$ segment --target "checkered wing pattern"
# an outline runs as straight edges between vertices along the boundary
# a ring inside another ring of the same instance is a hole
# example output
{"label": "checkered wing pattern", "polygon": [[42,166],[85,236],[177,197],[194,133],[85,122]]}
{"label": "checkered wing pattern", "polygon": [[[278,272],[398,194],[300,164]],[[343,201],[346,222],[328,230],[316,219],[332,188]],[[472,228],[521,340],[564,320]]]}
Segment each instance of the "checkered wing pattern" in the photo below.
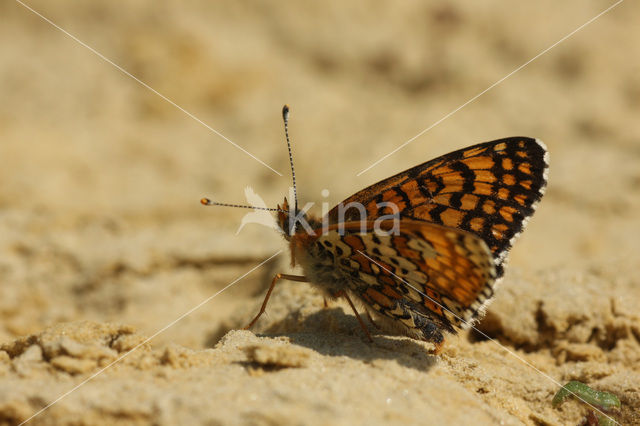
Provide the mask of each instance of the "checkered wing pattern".
{"label": "checkered wing pattern", "polygon": [[366,208],[368,221],[394,212],[387,206],[379,206],[383,202],[391,202],[398,206],[400,217],[423,221],[468,231],[482,238],[492,252],[498,278],[503,274],[502,264],[515,239],[522,231],[542,196],[547,183],[548,156],[546,148],[539,140],[526,137],[512,137],[471,146],[442,156],[407,170],[373,185],[351,196],[329,212],[330,223],[358,220],[360,213],[354,209],[339,210],[352,202],[362,203]]}
{"label": "checkered wing pattern", "polygon": [[[375,230],[372,221],[366,224],[366,232],[362,234],[361,222],[352,222],[333,226],[330,231],[316,239],[316,255],[325,258],[332,258],[332,267],[340,270],[350,284],[352,293],[375,312],[401,322],[412,331],[423,332],[425,340],[430,340],[429,324],[435,324],[447,331],[456,332],[452,326],[463,327],[471,323],[481,314],[486,303],[493,295],[496,272],[491,252],[482,239],[468,232],[422,221],[401,220],[399,232],[383,235]],[[390,221],[381,224],[383,230],[394,224]]]}

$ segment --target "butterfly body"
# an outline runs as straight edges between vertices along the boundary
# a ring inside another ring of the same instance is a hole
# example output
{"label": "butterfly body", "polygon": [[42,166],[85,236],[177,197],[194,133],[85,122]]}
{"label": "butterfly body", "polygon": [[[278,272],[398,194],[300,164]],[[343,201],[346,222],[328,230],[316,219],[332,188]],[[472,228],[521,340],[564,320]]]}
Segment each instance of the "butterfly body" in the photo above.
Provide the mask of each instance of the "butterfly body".
{"label": "butterfly body", "polygon": [[[309,281],[330,297],[345,296],[350,304],[353,298],[388,329],[399,330],[414,338],[441,345],[444,332],[455,333],[456,329],[467,327],[480,318],[494,295],[496,285],[503,274],[506,254],[532,214],[544,192],[548,165],[548,155],[543,143],[523,136],[483,143],[450,153],[407,170],[371,186],[346,199],[319,220],[289,209],[287,201],[279,208],[278,223],[290,245],[292,264],[300,264],[305,274],[299,281]],[[308,223],[306,227],[296,225],[297,218]],[[345,206],[360,205],[361,209],[344,209]]]}

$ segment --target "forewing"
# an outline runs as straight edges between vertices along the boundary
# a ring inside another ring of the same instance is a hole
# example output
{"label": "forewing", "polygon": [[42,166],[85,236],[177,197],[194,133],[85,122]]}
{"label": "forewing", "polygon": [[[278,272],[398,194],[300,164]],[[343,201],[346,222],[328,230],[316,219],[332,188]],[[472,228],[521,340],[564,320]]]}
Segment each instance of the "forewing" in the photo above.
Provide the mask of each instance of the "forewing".
{"label": "forewing", "polygon": [[[352,222],[336,225],[317,239],[318,246],[331,253],[336,266],[351,277],[354,292],[368,305],[379,313],[401,320],[411,328],[411,318],[401,318],[402,310],[398,308],[398,302],[402,300],[401,306],[410,308],[413,314],[429,317],[453,332],[451,325],[462,327],[474,321],[483,311],[487,301],[493,296],[496,273],[491,253],[485,243],[478,237],[468,232],[421,221],[401,220],[399,232],[395,235],[382,235],[374,230],[373,222],[366,223],[366,233],[361,233],[361,222]],[[384,222],[382,229],[389,228],[390,222]]]}
{"label": "forewing", "polygon": [[340,209],[353,202],[365,205],[368,220],[394,213],[390,208],[377,205],[383,202],[391,202],[398,206],[400,217],[429,222],[468,231],[483,239],[493,254],[499,277],[503,273],[501,265],[509,249],[526,224],[543,194],[547,182],[548,156],[546,148],[541,141],[526,137],[513,137],[479,144],[447,154],[407,170],[377,183],[353,195],[328,212],[330,223],[358,220],[360,214],[354,207],[340,213]]}

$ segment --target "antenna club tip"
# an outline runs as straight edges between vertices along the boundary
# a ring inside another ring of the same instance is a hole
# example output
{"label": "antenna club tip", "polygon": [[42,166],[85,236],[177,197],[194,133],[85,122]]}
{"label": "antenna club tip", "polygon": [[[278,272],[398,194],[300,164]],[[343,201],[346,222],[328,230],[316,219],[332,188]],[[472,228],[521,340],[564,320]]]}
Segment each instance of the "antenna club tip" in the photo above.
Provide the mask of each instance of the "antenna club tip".
{"label": "antenna club tip", "polygon": [[286,104],[283,106],[282,113],[284,120],[288,120],[289,116],[290,108],[288,104]]}
{"label": "antenna club tip", "polygon": [[201,204],[207,206],[205,205],[210,205],[211,201],[210,199],[206,198],[202,198],[200,201]]}

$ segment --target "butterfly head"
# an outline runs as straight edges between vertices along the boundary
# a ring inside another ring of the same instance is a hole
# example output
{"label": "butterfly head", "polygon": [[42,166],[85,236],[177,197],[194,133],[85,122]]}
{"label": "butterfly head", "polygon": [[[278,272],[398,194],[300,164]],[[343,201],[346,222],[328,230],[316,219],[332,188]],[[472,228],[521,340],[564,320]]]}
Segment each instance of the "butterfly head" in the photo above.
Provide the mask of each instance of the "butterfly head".
{"label": "butterfly head", "polygon": [[288,240],[298,232],[303,232],[302,227],[300,226],[296,226],[297,221],[307,221],[307,215],[305,214],[300,215],[300,212],[295,212],[290,209],[287,198],[285,196],[283,204],[277,206],[277,221],[278,225],[282,231],[285,238]]}
{"label": "butterfly head", "polygon": [[291,235],[290,235],[288,226],[289,220],[289,208],[287,200],[285,196],[282,206],[278,205],[277,217],[277,221],[278,225],[287,239],[289,239]]}
{"label": "butterfly head", "polygon": [[291,170],[293,189],[293,210],[290,210],[289,203],[285,197],[282,207],[278,205],[277,208],[270,208],[263,205],[261,206],[230,204],[213,201],[207,198],[201,198],[201,204],[208,206],[223,206],[277,212],[277,222],[278,226],[282,231],[286,239],[289,240],[296,234],[300,234],[306,231],[310,235],[315,235],[315,231],[318,221],[314,219],[310,219],[312,223],[307,222],[309,219],[305,211],[301,212],[298,208],[297,187],[290,139],[288,129],[288,123],[290,110],[288,105],[285,105],[282,110],[282,114]]}

